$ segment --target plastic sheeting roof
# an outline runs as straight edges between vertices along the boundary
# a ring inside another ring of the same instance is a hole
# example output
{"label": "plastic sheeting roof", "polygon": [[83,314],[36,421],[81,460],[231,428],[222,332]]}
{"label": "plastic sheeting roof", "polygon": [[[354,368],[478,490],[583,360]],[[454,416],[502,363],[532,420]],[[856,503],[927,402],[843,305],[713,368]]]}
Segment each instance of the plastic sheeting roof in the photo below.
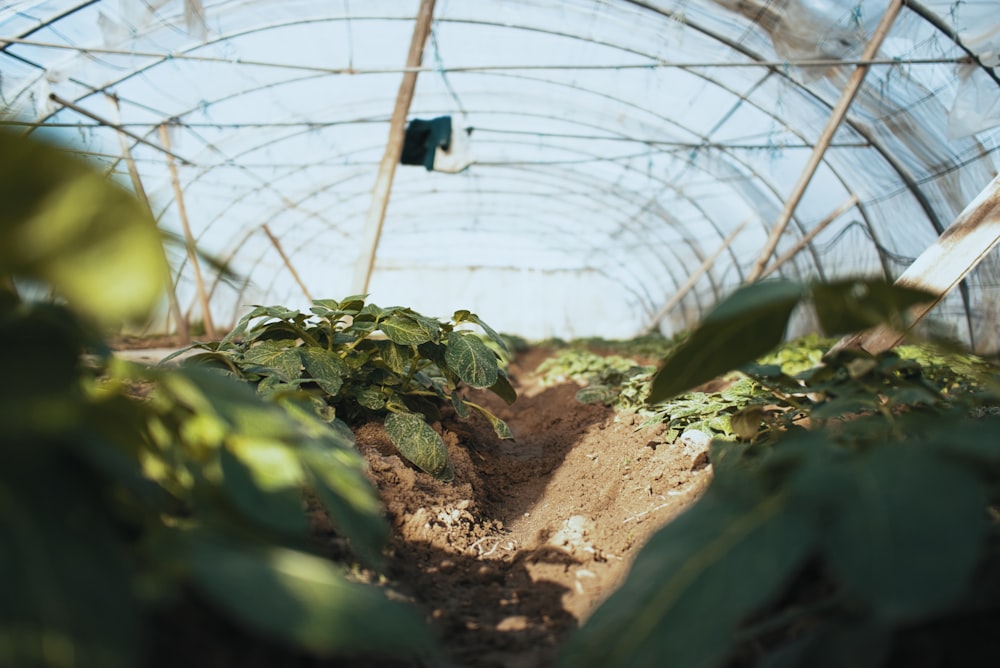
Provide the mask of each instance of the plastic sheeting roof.
{"label": "plastic sheeting roof", "polygon": [[[690,327],[711,304],[744,282],[888,2],[809,0],[437,0],[408,119],[451,115],[457,132],[467,131],[472,164],[457,174],[399,165],[368,291],[378,305],[402,304],[441,318],[468,307],[496,328],[532,338],[588,336],[629,337],[642,331],[666,302],[677,300],[660,325],[665,333]],[[160,226],[180,235],[182,207],[200,248],[227,260],[246,280],[227,284],[202,265],[214,319],[226,325],[256,302],[304,308],[311,297],[341,298],[353,292],[356,263],[365,253],[365,222],[418,10],[418,0],[16,0],[0,3],[0,99],[6,121],[24,132],[68,142],[132,188],[120,139],[124,137]],[[897,277],[995,176],[1000,158],[1000,4],[994,0],[908,1],[895,21],[776,250],[777,258],[839,208],[844,211],[775,274],[798,278],[869,274]],[[1000,262],[993,252],[935,312],[959,337],[987,350],[1000,348]],[[176,247],[171,251],[180,302],[200,319],[192,263]],[[681,296],[686,283],[717,253],[711,267]],[[182,197],[173,189],[171,161]]]}

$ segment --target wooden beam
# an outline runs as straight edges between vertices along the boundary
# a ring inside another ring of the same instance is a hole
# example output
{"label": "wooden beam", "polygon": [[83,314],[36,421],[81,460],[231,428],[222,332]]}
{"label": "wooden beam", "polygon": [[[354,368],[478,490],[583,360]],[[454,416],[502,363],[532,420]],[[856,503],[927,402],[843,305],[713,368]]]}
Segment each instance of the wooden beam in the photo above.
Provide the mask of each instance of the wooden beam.
{"label": "wooden beam", "polygon": [[[777,247],[778,242],[791,219],[836,132],[846,115],[870,67],[869,65],[858,65],[853,72],[841,96],[833,109],[825,127],[820,135],[807,163],[769,234],[761,253],[748,275],[747,282],[752,282],[760,278],[765,266]],[[892,0],[864,50],[860,60],[865,61],[873,59],[890,30],[904,3],[904,0]]]}
{"label": "wooden beam", "polygon": [[[167,160],[179,215],[185,237],[187,254],[193,269],[197,293],[201,308],[206,335],[210,338],[215,338],[216,334],[210,311],[208,298],[197,255],[196,244],[191,230],[177,170],[172,153],[167,152]],[[162,143],[170,151],[170,142],[168,130],[166,124],[160,124],[159,132]]]}
{"label": "wooden beam", "polygon": [[[182,344],[189,344],[191,340],[188,322],[180,308],[171,271],[167,262],[165,276],[170,313],[175,322],[176,332],[180,337]],[[116,132],[133,187],[137,197],[145,206],[150,213],[151,218],[155,219],[145,190],[127,139],[128,135],[122,132]],[[113,113],[116,126],[120,124],[120,110],[119,101],[116,95],[106,94]]]}
{"label": "wooden beam", "polygon": [[313,298],[294,267],[285,253],[279,241],[270,230],[268,224],[264,223],[261,227],[281,257],[286,267],[290,272],[309,302],[313,302]]}
{"label": "wooden beam", "polygon": [[362,251],[355,266],[352,288],[353,295],[367,293],[389,201],[396,166],[400,160],[404,142],[406,119],[412,101],[425,43],[431,29],[435,0],[421,0],[407,58],[406,69],[402,79],[390,123],[389,136],[373,190],[372,201],[369,209],[363,234]]}
{"label": "wooden beam", "polygon": [[669,312],[696,284],[700,277],[708,271],[722,252],[729,247],[736,237],[746,226],[748,222],[744,221],[727,236],[717,250],[707,258],[701,264],[671,299],[667,301],[651,319],[644,329],[642,334],[648,334],[657,329],[661,321]]}
{"label": "wooden beam", "polygon": [[852,194],[849,198],[799,240],[793,247],[789,249],[773,263],[760,273],[759,278],[763,278],[774,272],[793,257],[807,245],[821,232],[833,222],[847,211],[853,207],[860,201],[856,194]]}
{"label": "wooden beam", "polygon": [[909,331],[977,266],[1000,241],[1000,176],[997,176],[959,215],[937,240],[920,255],[897,280],[895,284],[925,290],[938,296],[932,301],[915,307],[910,313],[911,320],[906,331],[900,332],[884,326],[843,339],[834,346],[834,350],[846,347],[858,347],[874,354],[893,348],[901,342]]}

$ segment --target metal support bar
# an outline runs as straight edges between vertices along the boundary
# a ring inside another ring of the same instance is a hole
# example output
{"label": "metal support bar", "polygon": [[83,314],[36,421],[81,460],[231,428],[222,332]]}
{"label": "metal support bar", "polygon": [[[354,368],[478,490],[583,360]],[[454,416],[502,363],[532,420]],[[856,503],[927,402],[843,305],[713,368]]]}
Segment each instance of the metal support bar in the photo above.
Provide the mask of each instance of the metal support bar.
{"label": "metal support bar", "polygon": [[920,255],[896,281],[897,285],[921,289],[938,295],[933,301],[915,307],[910,313],[911,320],[907,331],[899,332],[883,326],[842,340],[834,346],[834,350],[846,347],[859,347],[872,353],[877,354],[898,345],[910,330],[976,267],[1000,241],[1000,176],[997,176],[959,215],[937,240]]}
{"label": "metal support bar", "polygon": [[[367,293],[388,205],[396,166],[400,160],[404,141],[406,118],[412,101],[418,72],[407,69],[402,79],[390,123],[389,136],[376,181],[363,235],[362,251],[356,263],[352,285],[352,293],[357,294]],[[420,68],[424,46],[431,29],[435,0],[421,0],[407,59],[407,68]]]}
{"label": "metal support bar", "polygon": [[[869,65],[857,65],[818,139],[810,158],[770,233],[762,251],[748,275],[746,282],[750,283],[758,279],[771,256],[774,252],[780,238],[791,219],[836,132],[846,115],[869,69]],[[904,3],[904,0],[891,0],[890,4],[865,48],[860,60],[870,60],[875,56],[889,32]]]}
{"label": "metal support bar", "polygon": [[[177,332],[181,339],[182,344],[189,344],[191,340],[188,322],[180,308],[176,293],[176,287],[167,262],[165,275],[170,312],[175,321]],[[116,132],[136,196],[145,205],[151,216],[155,219],[145,190],[128,142],[124,133]],[[117,96],[106,94],[116,120],[116,126],[120,123],[120,108]]]}
{"label": "metal support bar", "polygon": [[[195,241],[191,231],[183,195],[176,166],[171,153],[168,153],[167,160],[179,215],[184,232],[188,257],[193,269],[198,297],[200,303],[206,335],[210,338],[215,338],[216,334],[210,311],[208,299],[197,255]],[[161,140],[169,150],[170,146],[169,134],[166,125],[159,125],[159,132]]]}
{"label": "metal support bar", "polygon": [[789,249],[773,263],[760,273],[759,278],[763,278],[774,272],[793,257],[813,240],[822,231],[847,211],[859,203],[859,199],[857,194],[852,194],[849,198],[799,240],[793,247]]}
{"label": "metal support bar", "polygon": [[261,227],[282,259],[286,267],[290,272],[309,302],[313,302],[313,298],[288,257],[285,253],[279,241],[270,230],[268,224],[264,223]]}
{"label": "metal support bar", "polygon": [[701,264],[672,298],[665,303],[644,328],[643,334],[648,334],[655,330],[666,315],[696,284],[703,274],[709,270],[719,256],[729,247],[736,237],[746,226],[748,222],[744,221],[728,235],[718,249]]}

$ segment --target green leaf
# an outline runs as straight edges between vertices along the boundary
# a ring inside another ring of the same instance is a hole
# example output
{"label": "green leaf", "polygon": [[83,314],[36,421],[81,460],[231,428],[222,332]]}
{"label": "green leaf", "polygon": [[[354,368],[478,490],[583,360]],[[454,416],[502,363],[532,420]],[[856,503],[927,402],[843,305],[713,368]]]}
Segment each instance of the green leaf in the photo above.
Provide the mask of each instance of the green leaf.
{"label": "green leaf", "polygon": [[461,396],[461,395],[456,392],[451,394],[451,401],[457,415],[462,419],[468,419],[470,415],[469,406]]}
{"label": "green leaf", "polygon": [[[987,530],[986,497],[974,474],[920,448],[888,444],[836,466],[826,461],[804,470],[796,482],[801,489],[816,489],[823,485],[834,485],[827,500],[830,519],[823,533],[822,549],[832,568],[856,596],[868,602],[882,619],[893,621],[912,620],[954,602],[968,584]],[[947,491],[941,494],[928,493],[928,489]]]}
{"label": "green leaf", "polygon": [[184,538],[189,545],[195,585],[215,604],[250,629],[321,655],[365,653],[390,654],[409,654],[431,650],[434,646],[421,617],[407,605],[390,600],[377,588],[349,581],[343,569],[322,558],[290,549],[236,543],[206,532],[193,532]]}
{"label": "green leaf", "polygon": [[163,293],[168,272],[161,235],[147,208],[100,173],[57,147],[6,131],[0,131],[0,203],[0,273],[41,280],[66,297],[72,308],[105,324],[120,324],[121,320],[145,315]]}
{"label": "green leaf", "polygon": [[365,475],[365,463],[361,456],[355,451],[333,446],[329,443],[318,442],[303,449],[300,455],[301,463],[306,473],[308,482],[327,512],[334,526],[341,534],[349,539],[354,550],[367,564],[376,565],[381,561],[381,550],[389,536],[389,529],[382,514],[382,506],[377,492]]}
{"label": "green leaf", "polygon": [[403,457],[422,470],[443,481],[454,480],[454,472],[444,444],[439,434],[426,423],[422,416],[412,413],[398,412],[389,414],[385,420],[385,427],[388,435]]}
{"label": "green leaf", "polygon": [[515,440],[507,424],[501,419],[488,410],[475,404],[469,404],[475,409],[481,413],[490,423],[496,434],[499,438],[506,440]]}
{"label": "green leaf", "polygon": [[780,280],[752,284],[739,289],[716,306],[690,336],[673,350],[653,379],[647,404],[656,404],[754,360],[781,343],[791,313],[804,295],[803,287],[797,283]]}
{"label": "green leaf", "polygon": [[497,381],[488,389],[505,401],[509,405],[513,404],[517,398],[516,390],[514,389],[506,375],[501,370],[498,374]]}
{"label": "green leaf", "polygon": [[471,387],[480,388],[488,388],[494,385],[498,379],[498,368],[496,355],[474,334],[462,332],[451,332],[448,336],[444,358],[447,365],[460,379]]}
{"label": "green leaf", "polygon": [[111,515],[99,494],[104,483],[75,461],[41,455],[35,442],[31,455],[12,457],[8,447],[0,448],[0,636],[0,665],[14,667],[126,668],[137,664],[140,639],[139,613],[133,592],[133,576],[123,543],[111,521]]}
{"label": "green leaf", "polygon": [[301,484],[303,475],[296,455],[286,445],[265,441],[253,441],[245,439],[231,439],[229,447],[221,450],[220,457],[224,488],[237,509],[250,521],[273,532],[297,536],[305,536],[308,523],[302,508]]}
{"label": "green leaf", "polygon": [[411,346],[397,344],[391,341],[375,341],[377,348],[382,359],[389,368],[398,374],[404,375],[410,372],[413,361],[416,357],[414,350]]}
{"label": "green leaf", "polygon": [[481,327],[488,337],[505,353],[510,353],[509,347],[503,337],[487,324],[477,315],[472,313],[467,310],[461,310],[454,313],[453,320],[456,324],[462,322],[472,322]]}
{"label": "green leaf", "polygon": [[877,624],[865,624],[849,625],[845,623],[829,623],[821,626],[818,631],[793,641],[764,659],[760,668],[798,668],[804,666],[811,668],[879,668],[884,665],[891,648],[891,636],[888,630]]}
{"label": "green leaf", "polygon": [[674,668],[718,666],[729,650],[737,625],[777,595],[799,568],[813,547],[815,536],[806,516],[797,510],[788,495],[755,496],[746,488],[742,498],[727,499],[710,490],[696,505],[655,534],[638,555],[625,583],[597,610],[569,642],[559,665],[576,668],[619,666],[659,668],[667,663]]}
{"label": "green leaf", "polygon": [[289,382],[300,377],[303,360],[298,348],[269,341],[264,341],[246,350],[243,355],[245,362],[273,370],[282,381]]}
{"label": "green leaf", "polygon": [[379,324],[378,326],[392,342],[402,345],[417,345],[432,341],[438,332],[428,327],[427,324],[409,316],[396,313],[390,316]]}
{"label": "green leaf", "polygon": [[352,395],[361,406],[372,410],[381,410],[385,408],[386,402],[386,398],[385,394],[379,386],[357,385],[352,390]]}
{"label": "green leaf", "polygon": [[350,370],[342,358],[336,353],[325,349],[308,346],[302,346],[299,350],[304,368],[311,378],[315,380],[323,390],[332,396],[336,396],[342,387],[345,377],[350,375]]}
{"label": "green leaf", "polygon": [[900,329],[907,321],[906,312],[910,307],[935,300],[936,296],[925,291],[897,285],[884,279],[847,279],[826,283],[815,283],[810,286],[813,303],[822,328],[829,336],[862,331],[880,324],[886,324]]}

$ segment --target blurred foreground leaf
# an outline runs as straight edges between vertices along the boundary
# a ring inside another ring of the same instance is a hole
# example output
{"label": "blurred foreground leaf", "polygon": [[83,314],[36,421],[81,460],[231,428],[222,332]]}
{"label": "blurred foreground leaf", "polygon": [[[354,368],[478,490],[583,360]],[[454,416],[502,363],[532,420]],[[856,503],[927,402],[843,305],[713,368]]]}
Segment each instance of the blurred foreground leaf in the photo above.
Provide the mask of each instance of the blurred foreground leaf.
{"label": "blurred foreground leaf", "polygon": [[252,549],[238,543],[233,544],[214,534],[196,533],[189,537],[195,585],[214,603],[230,615],[266,635],[320,654],[401,654],[431,651],[434,647],[422,618],[411,606],[389,599],[377,588],[349,581],[341,568],[324,559],[302,552],[276,547],[263,547]]}
{"label": "blurred foreground leaf", "polygon": [[134,198],[97,171],[72,158],[62,149],[0,130],[0,203],[0,273],[47,282],[81,312],[107,325],[144,315],[161,295],[167,274],[162,238],[149,212]]}

